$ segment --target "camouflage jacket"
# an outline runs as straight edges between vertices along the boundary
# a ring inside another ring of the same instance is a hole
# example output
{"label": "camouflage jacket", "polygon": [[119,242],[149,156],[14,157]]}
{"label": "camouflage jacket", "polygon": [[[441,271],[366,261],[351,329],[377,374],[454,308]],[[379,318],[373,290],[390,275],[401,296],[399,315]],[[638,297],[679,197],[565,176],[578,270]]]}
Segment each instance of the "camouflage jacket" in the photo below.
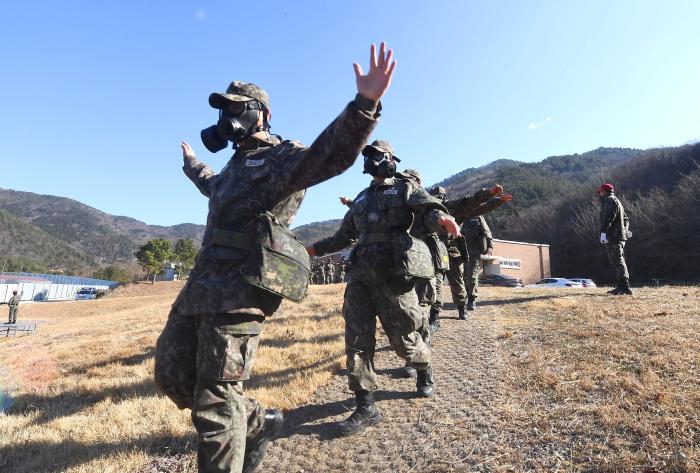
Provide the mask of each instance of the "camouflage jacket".
{"label": "camouflage jacket", "polygon": [[[484,215],[494,210],[505,203],[505,202],[497,197],[493,197],[489,190],[483,189],[472,195],[467,195],[461,198],[452,200],[445,200],[444,205],[460,226],[466,221],[472,218]],[[466,249],[466,244],[451,235],[444,235],[442,238],[447,247],[450,257],[455,258],[467,258]]]}
{"label": "camouflage jacket", "polygon": [[8,304],[10,308],[15,308],[19,306],[21,300],[21,296],[19,295],[14,295],[9,299]]}
{"label": "camouflage jacket", "polygon": [[275,313],[281,302],[281,298],[250,285],[244,281],[241,270],[249,256],[248,250],[215,244],[215,235],[227,231],[254,237],[259,214],[267,210],[287,227],[296,214],[305,194],[305,189],[340,174],[351,166],[367,141],[378,120],[378,103],[358,95],[308,148],[295,141],[280,141],[275,139],[251,149],[239,148],[221,172],[217,174],[207,165],[195,159],[186,160],[183,169],[186,175],[209,200],[209,211],[202,245],[187,283],[173,305],[173,312],[182,315],[226,313],[265,316]]}
{"label": "camouflage jacket", "polygon": [[601,199],[602,206],[600,216],[600,233],[606,233],[608,241],[615,242],[626,241],[627,237],[626,233],[629,223],[628,218],[622,205],[618,198],[612,193]]}
{"label": "camouflage jacket", "polygon": [[467,246],[468,253],[471,255],[476,255],[486,253],[489,249],[493,247],[492,242],[492,234],[483,216],[478,216],[470,219],[463,224],[461,232],[465,239]]}
{"label": "camouflage jacket", "polygon": [[405,179],[389,178],[382,183],[373,182],[354,199],[351,208],[346,212],[339,230],[333,235],[314,244],[314,249],[319,255],[341,250],[357,240],[350,257],[350,271],[354,278],[368,281],[389,279],[396,273],[399,262],[397,251],[403,251],[403,246],[413,225],[424,225],[428,232],[443,232],[437,220],[446,213],[446,209],[441,203],[413,181]]}

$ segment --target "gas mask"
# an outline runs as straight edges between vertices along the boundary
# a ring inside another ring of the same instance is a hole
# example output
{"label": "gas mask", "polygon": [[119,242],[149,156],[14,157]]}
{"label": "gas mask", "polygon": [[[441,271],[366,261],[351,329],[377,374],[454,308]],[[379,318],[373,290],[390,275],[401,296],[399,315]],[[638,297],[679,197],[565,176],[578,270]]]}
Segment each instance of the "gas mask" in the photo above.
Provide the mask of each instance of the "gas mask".
{"label": "gas mask", "polygon": [[[236,143],[248,138],[255,132],[268,129],[266,107],[256,100],[252,99],[249,101],[241,102],[237,101],[228,103],[219,110],[219,118],[217,124],[202,130],[200,135],[203,143],[210,152],[215,153],[226,148],[229,141]],[[263,111],[264,122],[262,127],[257,127],[258,117],[258,111]]]}
{"label": "gas mask", "polygon": [[380,151],[368,145],[363,149],[362,154],[364,157],[364,166],[363,173],[381,177],[390,178],[396,173],[396,162],[400,162],[400,160],[389,153]]}

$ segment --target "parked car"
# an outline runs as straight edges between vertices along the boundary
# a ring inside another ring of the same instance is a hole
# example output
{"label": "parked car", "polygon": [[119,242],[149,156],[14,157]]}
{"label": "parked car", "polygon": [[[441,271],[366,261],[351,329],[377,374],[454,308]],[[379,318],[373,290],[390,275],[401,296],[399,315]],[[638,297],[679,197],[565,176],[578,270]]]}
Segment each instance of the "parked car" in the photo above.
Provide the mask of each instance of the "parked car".
{"label": "parked car", "polygon": [[541,280],[536,283],[527,285],[524,287],[531,288],[538,288],[542,287],[557,288],[555,287],[564,288],[581,288],[584,286],[579,282],[571,281],[565,278],[546,278]]}
{"label": "parked car", "polygon": [[76,300],[88,300],[96,298],[98,292],[96,288],[86,287],[82,287],[84,288],[79,289],[75,297]]}
{"label": "parked car", "polygon": [[523,287],[522,279],[507,275],[501,274],[495,274],[491,275],[479,276],[479,283],[482,285],[487,285],[503,287]]}
{"label": "parked car", "polygon": [[584,278],[566,278],[571,281],[578,282],[580,282],[584,288],[593,288],[597,287],[593,280],[592,279]]}

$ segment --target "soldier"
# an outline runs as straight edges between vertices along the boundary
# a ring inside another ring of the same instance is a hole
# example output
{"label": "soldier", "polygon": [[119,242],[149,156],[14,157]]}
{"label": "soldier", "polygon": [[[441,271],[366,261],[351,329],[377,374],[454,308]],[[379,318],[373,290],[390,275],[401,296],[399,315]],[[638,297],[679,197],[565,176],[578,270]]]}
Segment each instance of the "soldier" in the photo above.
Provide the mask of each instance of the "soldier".
{"label": "soldier", "polygon": [[343,308],[349,389],[355,393],[356,407],[351,416],[339,424],[339,433],[346,436],[359,432],[380,421],[381,416],[374,403],[373,393],[377,388],[374,362],[376,317],[378,316],[394,351],[418,371],[416,389],[419,396],[430,397],[434,392],[434,384],[430,362],[430,350],[421,336],[423,318],[414,289],[415,278],[430,278],[434,276],[433,263],[426,245],[408,234],[413,222],[420,220],[430,231],[448,231],[456,235],[458,227],[439,202],[411,180],[394,177],[396,170],[396,160],[392,147],[385,141],[377,140],[363,149],[364,171],[373,177],[372,183],[355,198],[351,207],[346,213],[340,228],[334,235],[307,247],[311,256],[326,254],[345,248],[356,238],[357,242],[350,255],[350,279],[345,292]]}
{"label": "soldier", "polygon": [[345,267],[346,265],[345,258],[341,256],[341,260],[338,266],[338,273],[337,278],[339,283],[344,283],[345,281]]}
{"label": "soldier", "polygon": [[8,303],[9,307],[9,313],[8,324],[15,324],[17,319],[19,307],[21,300],[22,295],[18,295],[17,289],[12,291],[13,296],[9,299]]}
{"label": "soldier", "polygon": [[331,284],[335,282],[335,272],[333,260],[329,258],[326,263],[325,274],[326,274],[325,279],[326,277],[326,284]]}
{"label": "soldier", "polygon": [[[430,193],[443,202],[450,213],[460,226],[468,219],[485,214],[512,200],[512,195],[503,193],[503,189],[499,184],[487,189],[483,189],[472,195],[467,195],[461,198],[452,200],[446,200],[446,191],[444,187],[435,186],[431,189]],[[449,267],[446,274],[451,290],[453,302],[457,308],[460,321],[466,318],[465,311],[467,303],[467,293],[464,280],[464,263],[468,263],[469,257],[465,238],[452,238],[442,236],[445,238],[449,256]],[[434,332],[439,326],[439,317],[442,307],[441,301],[439,298],[431,308],[430,323]],[[439,293],[441,294],[441,287],[436,287]],[[439,281],[441,286],[442,280]]]}
{"label": "soldier", "polygon": [[323,261],[319,261],[318,266],[318,285],[322,285],[326,284],[325,265]]}
{"label": "soldier", "polygon": [[[295,141],[282,141],[268,132],[269,96],[254,84],[233,82],[224,94],[211,94],[209,103],[220,110],[220,120],[215,130],[204,130],[202,138],[209,149],[222,149],[220,140],[234,141],[236,152],[219,175],[198,160],[188,143],[182,143],[185,173],[209,200],[207,226],[194,268],[173,306],[164,330],[157,342],[155,357],[155,379],[157,386],[181,408],[192,408],[192,419],[198,434],[198,464],[200,472],[253,472],[260,463],[270,440],[281,429],[282,415],[278,410],[264,409],[258,402],[244,396],[241,383],[249,377],[263,321],[278,310],[283,297],[300,299],[304,295],[309,261],[303,246],[295,243],[287,228],[303,200],[305,189],[339,174],[351,166],[377,123],[380,107],[379,100],[389,86],[396,63],[392,59],[393,53],[382,43],[378,57],[372,44],[369,71],[365,76],[359,64],[354,64],[358,94],[308,148]],[[283,260],[274,256],[261,242],[270,241],[273,235],[291,244],[283,249],[299,262],[285,266]],[[290,267],[294,272],[293,277],[281,278]]]}
{"label": "soldier", "polygon": [[481,256],[492,253],[492,234],[483,216],[471,217],[462,226],[461,233],[465,239],[468,256],[464,277],[467,295],[467,301],[466,310],[472,311],[476,309],[476,300],[478,296],[478,278],[481,268],[480,264]]}
{"label": "soldier", "polygon": [[629,275],[624,255],[624,249],[627,239],[632,235],[629,231],[629,220],[621,203],[614,193],[614,186],[608,182],[600,186],[597,191],[601,202],[600,225],[600,243],[604,246],[610,264],[614,269],[618,282],[616,287],[608,293],[615,295],[633,295],[629,282]]}

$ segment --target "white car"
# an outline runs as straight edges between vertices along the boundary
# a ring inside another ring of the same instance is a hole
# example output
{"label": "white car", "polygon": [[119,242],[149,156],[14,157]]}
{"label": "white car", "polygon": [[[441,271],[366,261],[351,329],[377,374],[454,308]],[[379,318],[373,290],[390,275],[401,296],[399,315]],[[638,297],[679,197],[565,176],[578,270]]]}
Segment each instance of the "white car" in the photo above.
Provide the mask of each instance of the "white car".
{"label": "white car", "polygon": [[582,283],[569,280],[565,278],[545,278],[533,284],[526,285],[525,288],[538,288],[542,287],[547,288],[581,288],[583,287]]}
{"label": "white car", "polygon": [[597,287],[593,280],[588,278],[566,278],[572,281],[581,283],[584,288],[593,288]]}

